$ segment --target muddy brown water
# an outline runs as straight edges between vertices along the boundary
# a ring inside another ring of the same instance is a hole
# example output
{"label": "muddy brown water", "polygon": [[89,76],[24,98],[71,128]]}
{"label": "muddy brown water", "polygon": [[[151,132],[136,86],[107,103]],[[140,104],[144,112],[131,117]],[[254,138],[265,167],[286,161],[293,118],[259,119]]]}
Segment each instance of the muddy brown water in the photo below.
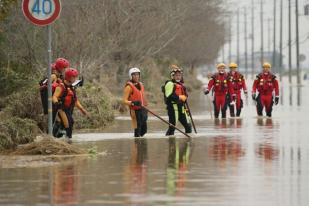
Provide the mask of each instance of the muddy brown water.
{"label": "muddy brown water", "polygon": [[74,134],[74,143],[86,148],[97,147],[97,151],[104,151],[106,155],[101,155],[80,159],[76,159],[66,164],[53,166],[46,165],[30,168],[0,168],[0,205],[238,205],[256,205],[271,206],[278,205],[305,206],[309,203],[309,110],[307,106],[309,102],[309,84],[304,83],[303,87],[284,87],[283,98],[280,105],[274,108],[273,118],[269,119],[256,117],[254,106],[250,99],[244,109],[241,119],[231,119],[215,121],[210,117],[208,99],[201,94],[194,95],[191,107],[195,118],[198,133],[190,140],[177,133],[176,137],[166,138],[164,134],[166,127],[163,123],[150,116],[149,125],[149,134],[144,138],[134,139],[130,127],[130,122],[126,116],[118,117],[115,125],[107,129],[105,133]]}

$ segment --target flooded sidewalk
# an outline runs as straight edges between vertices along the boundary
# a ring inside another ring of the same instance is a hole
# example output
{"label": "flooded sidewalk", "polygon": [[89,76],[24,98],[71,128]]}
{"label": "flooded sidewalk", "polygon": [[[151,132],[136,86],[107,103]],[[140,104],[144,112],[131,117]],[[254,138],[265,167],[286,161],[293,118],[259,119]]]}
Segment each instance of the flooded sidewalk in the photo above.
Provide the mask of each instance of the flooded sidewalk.
{"label": "flooded sidewalk", "polygon": [[[273,118],[257,118],[254,105],[250,98],[242,113],[242,118],[219,120],[211,119],[209,101],[203,94],[199,94],[194,97],[191,107],[197,128],[198,134],[192,134],[193,138],[189,139],[178,133],[173,137],[165,137],[166,125],[154,118],[150,118],[149,127],[149,133],[143,138],[134,138],[129,119],[125,117],[118,117],[115,125],[103,133],[77,134],[73,136],[75,144],[85,148],[95,147],[106,155],[88,157],[81,160],[73,160],[68,164],[53,166],[45,166],[34,168],[0,168],[0,205],[221,205],[245,205],[268,206],[279,205],[304,206],[308,204],[309,198],[309,126],[308,94],[309,90],[308,84],[300,88],[295,86],[284,88],[281,104],[274,107]],[[301,98],[296,98],[299,92]]]}

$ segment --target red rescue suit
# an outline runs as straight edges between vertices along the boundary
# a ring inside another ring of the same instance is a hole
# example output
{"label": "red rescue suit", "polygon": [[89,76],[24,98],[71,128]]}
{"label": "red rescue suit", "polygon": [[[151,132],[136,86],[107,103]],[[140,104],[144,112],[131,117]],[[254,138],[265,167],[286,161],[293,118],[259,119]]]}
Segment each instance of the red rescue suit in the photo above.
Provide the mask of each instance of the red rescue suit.
{"label": "red rescue suit", "polygon": [[270,72],[264,72],[257,75],[255,80],[254,81],[252,91],[254,97],[256,93],[256,89],[259,93],[259,94],[256,99],[257,105],[257,114],[260,116],[264,115],[263,114],[263,108],[265,107],[266,112],[267,116],[271,117],[272,108],[273,104],[273,92],[275,92],[275,96],[279,98],[279,85],[275,75]]}
{"label": "red rescue suit", "polygon": [[213,100],[214,106],[215,118],[218,118],[220,110],[221,108],[222,118],[226,118],[227,100],[227,95],[230,94],[234,101],[235,97],[234,90],[230,81],[228,81],[228,76],[226,72],[223,73],[215,73],[211,78],[208,84],[208,89],[206,90],[211,91],[212,87],[213,88],[214,94],[214,102]]}
{"label": "red rescue suit", "polygon": [[[236,116],[240,117],[241,109],[243,106],[243,101],[241,97],[241,91],[243,88],[244,93],[247,94],[247,88],[244,76],[240,73],[237,71],[231,71],[228,73],[228,77],[229,81],[233,88],[235,95],[236,105],[236,109],[237,111]],[[230,105],[229,103],[230,114],[233,118],[235,116],[234,111],[234,105]],[[230,104],[231,100],[229,97],[229,102]]]}

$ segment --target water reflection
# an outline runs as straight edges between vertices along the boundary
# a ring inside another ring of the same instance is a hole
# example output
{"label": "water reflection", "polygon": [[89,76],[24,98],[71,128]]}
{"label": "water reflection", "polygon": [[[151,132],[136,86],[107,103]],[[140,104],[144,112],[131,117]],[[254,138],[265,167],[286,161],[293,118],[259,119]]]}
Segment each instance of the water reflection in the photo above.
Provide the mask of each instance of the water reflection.
{"label": "water reflection", "polygon": [[211,139],[209,144],[208,153],[209,155],[212,159],[220,161],[224,161],[230,158],[234,160],[238,160],[241,157],[245,155],[245,149],[243,148],[241,140],[237,138],[234,138],[222,136],[217,136],[212,138]]}
{"label": "water reflection", "polygon": [[146,193],[147,189],[147,160],[148,156],[147,151],[147,140],[144,138],[135,138],[133,145],[131,147],[131,153],[129,165],[126,167],[125,172],[125,179],[127,183],[128,181],[128,187],[126,190],[131,194],[142,194]]}
{"label": "water reflection", "polygon": [[214,120],[214,124],[216,127],[216,129],[231,128],[241,128],[242,126],[242,122],[243,124],[242,118],[229,118],[225,119],[216,119]]}
{"label": "water reflection", "polygon": [[262,126],[266,126],[266,128],[273,128],[273,122],[272,118],[257,118],[257,125]]}
{"label": "water reflection", "polygon": [[79,186],[79,182],[80,182],[78,173],[77,169],[75,165],[69,165],[71,166],[67,166],[64,168],[55,168],[52,172],[52,178],[51,182],[52,186],[51,192],[52,192],[51,198],[53,199],[51,201],[55,204],[64,204],[73,203],[77,201],[79,197],[80,190]]}
{"label": "water reflection", "polygon": [[168,154],[168,164],[166,178],[167,178],[166,183],[167,194],[172,195],[180,195],[182,194],[185,187],[185,182],[186,182],[189,163],[190,158],[191,154],[191,141],[186,139],[187,140],[177,140],[176,138],[172,137],[167,141],[169,141]]}
{"label": "water reflection", "polygon": [[259,143],[256,149],[256,153],[260,159],[261,158],[264,159],[266,161],[270,160],[274,160],[278,159],[279,151],[279,149],[271,142],[266,141],[262,143]]}

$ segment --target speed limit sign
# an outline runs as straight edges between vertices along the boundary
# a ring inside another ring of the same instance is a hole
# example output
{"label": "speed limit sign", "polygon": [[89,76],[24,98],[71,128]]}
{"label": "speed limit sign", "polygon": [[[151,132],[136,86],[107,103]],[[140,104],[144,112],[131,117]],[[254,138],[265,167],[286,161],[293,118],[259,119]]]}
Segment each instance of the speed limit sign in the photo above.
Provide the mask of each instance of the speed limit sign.
{"label": "speed limit sign", "polygon": [[42,26],[50,24],[58,18],[61,10],[61,5],[60,0],[23,0],[23,2],[22,6],[23,12],[26,18],[34,24],[37,25]]}

